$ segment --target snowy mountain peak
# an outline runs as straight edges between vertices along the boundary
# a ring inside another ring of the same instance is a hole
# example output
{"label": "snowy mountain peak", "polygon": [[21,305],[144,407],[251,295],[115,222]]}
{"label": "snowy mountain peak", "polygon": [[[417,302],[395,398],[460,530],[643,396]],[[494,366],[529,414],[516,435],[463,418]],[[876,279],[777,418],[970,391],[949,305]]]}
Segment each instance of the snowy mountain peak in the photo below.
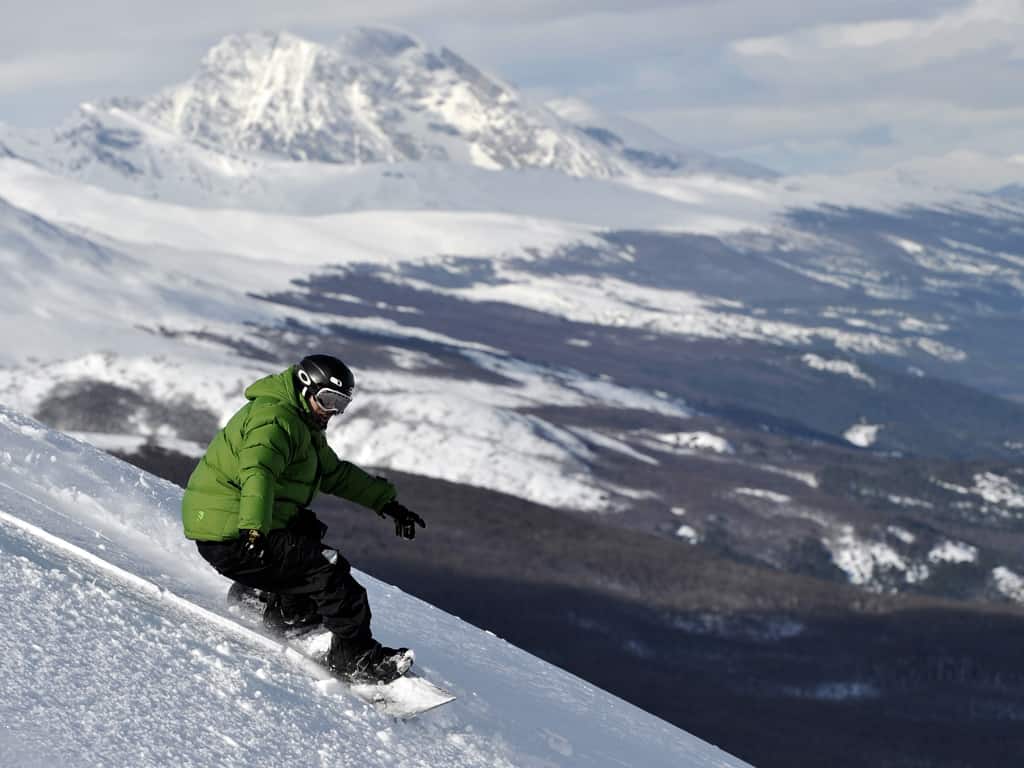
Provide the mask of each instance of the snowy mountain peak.
{"label": "snowy mountain peak", "polygon": [[335,48],[349,56],[364,60],[394,57],[412,49],[422,49],[427,48],[422,42],[405,32],[381,27],[362,26],[353,28],[343,33],[335,43]]}
{"label": "snowy mountain peak", "polygon": [[205,144],[236,150],[273,152],[278,146],[295,159],[308,159],[294,143],[297,136],[314,136],[325,128],[323,117],[331,83],[326,73],[339,75],[336,58],[325,48],[287,33],[263,33],[228,36],[205,55],[195,76],[185,84],[168,89],[142,105],[138,111],[141,117],[170,131]]}
{"label": "snowy mountain peak", "polygon": [[210,50],[189,82],[167,89],[138,107],[136,115],[145,121],[210,148],[237,153],[257,153],[293,160],[348,164],[426,160],[455,161],[493,169],[533,167],[550,168],[579,176],[608,177],[622,173],[623,165],[599,144],[566,124],[542,106],[530,107],[511,89],[445,48],[436,53],[404,33],[379,28],[356,28],[331,47],[284,33],[262,32],[228,36]]}
{"label": "snowy mountain peak", "polygon": [[243,63],[246,56],[262,56],[279,51],[284,52],[299,49],[310,50],[318,46],[286,31],[261,30],[228,35],[208,50],[201,61],[201,69],[212,70],[225,70],[235,63]]}

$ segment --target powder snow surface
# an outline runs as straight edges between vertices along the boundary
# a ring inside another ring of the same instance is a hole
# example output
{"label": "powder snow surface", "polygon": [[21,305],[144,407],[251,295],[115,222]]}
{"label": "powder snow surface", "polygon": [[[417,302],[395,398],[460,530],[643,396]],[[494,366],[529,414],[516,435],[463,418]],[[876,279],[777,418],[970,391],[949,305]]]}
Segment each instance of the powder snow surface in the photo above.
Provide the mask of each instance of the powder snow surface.
{"label": "powder snow surface", "polygon": [[179,532],[180,489],[6,409],[0,407],[0,597],[6,610],[0,631],[0,765],[37,766],[119,765],[228,766],[267,765],[371,766],[626,766],[720,768],[745,765],[714,747],[470,625],[361,573],[375,611],[375,633],[386,643],[410,643],[417,651],[417,669],[459,695],[458,701],[410,722],[393,721],[349,695],[328,692],[272,643],[226,618],[222,599],[228,583],[205,564]]}

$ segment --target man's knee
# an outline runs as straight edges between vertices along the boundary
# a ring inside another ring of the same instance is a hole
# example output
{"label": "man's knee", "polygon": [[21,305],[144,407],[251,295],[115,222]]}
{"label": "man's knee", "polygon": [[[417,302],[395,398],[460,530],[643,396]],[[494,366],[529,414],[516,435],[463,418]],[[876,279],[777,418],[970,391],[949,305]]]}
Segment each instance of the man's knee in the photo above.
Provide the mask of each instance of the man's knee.
{"label": "man's knee", "polygon": [[342,602],[354,610],[368,610],[368,603],[366,589],[352,576],[350,563],[337,550],[325,550],[324,555],[332,565],[332,570],[330,578],[330,585],[334,592],[342,594]]}
{"label": "man's knee", "polygon": [[324,549],[323,556],[332,567],[331,574],[331,583],[347,592],[365,595],[365,589],[360,583],[356,581],[351,572],[351,566],[348,560],[336,550],[330,549]]}

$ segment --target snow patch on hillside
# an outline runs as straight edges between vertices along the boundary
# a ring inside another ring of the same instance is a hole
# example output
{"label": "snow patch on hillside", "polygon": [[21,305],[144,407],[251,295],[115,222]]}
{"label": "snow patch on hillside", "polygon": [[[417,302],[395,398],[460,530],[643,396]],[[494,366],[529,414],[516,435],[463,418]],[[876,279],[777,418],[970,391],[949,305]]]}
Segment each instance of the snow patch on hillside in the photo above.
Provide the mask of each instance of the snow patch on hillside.
{"label": "snow patch on hillside", "polygon": [[1008,568],[1004,566],[1000,566],[993,569],[992,576],[996,589],[1007,598],[1019,603],[1024,604],[1024,578]]}
{"label": "snow patch on hillside", "polygon": [[912,497],[903,496],[891,494],[887,496],[887,500],[892,503],[901,506],[913,508],[931,509],[934,508],[934,504],[928,501]]}
{"label": "snow patch on hillside", "polygon": [[500,410],[479,401],[465,400],[450,394],[421,392],[415,395],[392,397],[361,393],[361,412],[330,428],[331,442],[340,454],[360,465],[389,468],[497,490],[551,506],[597,511],[607,507],[610,495],[596,483],[586,464],[594,458],[587,444],[569,432],[533,416]]}
{"label": "snow patch on hillside", "polygon": [[982,497],[986,502],[1013,509],[1024,508],[1024,489],[1008,477],[991,472],[987,472],[974,475],[974,486],[971,491]]}
{"label": "snow patch on hillside", "polygon": [[937,359],[945,362],[954,363],[961,363],[967,360],[968,356],[966,352],[950,345],[945,344],[934,339],[921,337],[915,340],[916,345],[920,350]]}
{"label": "snow patch on hillside", "polygon": [[890,236],[889,240],[910,255],[918,255],[924,252],[924,247],[913,241],[907,239],[894,236]]}
{"label": "snow patch on hillside", "polygon": [[570,431],[585,441],[597,447],[608,450],[649,465],[658,466],[661,462],[654,458],[634,449],[622,440],[602,433],[595,430],[579,427],[571,427]]}
{"label": "snow patch on hillside", "polygon": [[743,312],[744,306],[733,301],[676,289],[667,289],[632,283],[613,277],[568,274],[554,277],[519,270],[505,263],[497,263],[493,279],[466,287],[445,287],[423,280],[398,276],[387,276],[394,282],[475,302],[500,302],[512,304],[577,322],[609,327],[624,327],[666,334],[711,339],[739,339],[777,346],[809,346],[824,341],[834,346],[838,351],[869,355],[905,356],[912,351],[922,351],[946,362],[961,362],[967,358],[962,351],[930,338],[894,336],[889,329],[849,330],[845,327],[800,324],[768,319]]}
{"label": "snow patch on hillside", "polygon": [[873,541],[860,537],[852,526],[844,525],[834,535],[823,538],[822,542],[831,555],[832,560],[836,567],[845,573],[850,583],[874,591],[881,591],[885,588],[882,579],[885,574],[895,573],[910,585],[927,579],[930,574],[929,569],[923,564],[916,564],[909,558],[902,555],[894,548],[885,542]]}
{"label": "snow patch on hillside", "polygon": [[818,489],[820,484],[817,477],[813,472],[790,468],[764,464],[758,464],[754,467],[762,471],[787,477],[797,481],[806,486],[813,489]]}
{"label": "snow patch on hillside", "polygon": [[978,548],[962,542],[946,541],[942,542],[931,549],[926,557],[933,564],[947,563],[959,564],[976,562],[978,557]]}
{"label": "snow patch on hillside", "polygon": [[686,524],[680,524],[675,532],[675,536],[686,541],[688,544],[695,545],[701,542],[701,537],[697,530],[691,526]]}
{"label": "snow patch on hillside", "polygon": [[907,530],[898,526],[891,525],[886,527],[886,531],[903,543],[908,545],[914,543],[917,537],[914,534]]}
{"label": "snow patch on hillside", "polygon": [[809,353],[802,357],[803,363],[813,369],[847,376],[866,383],[872,387],[876,386],[875,379],[866,373],[857,365],[848,361],[826,359],[814,354]]}
{"label": "snow patch on hillside", "polygon": [[734,494],[762,500],[770,502],[774,504],[788,504],[792,499],[788,495],[764,489],[741,487],[733,490]]}
{"label": "snow patch on hillside", "polygon": [[852,426],[844,432],[844,438],[853,445],[864,448],[871,447],[876,441],[882,426],[859,423]]}
{"label": "snow patch on hillside", "polygon": [[726,439],[714,434],[704,431],[689,432],[661,433],[652,435],[652,447],[659,447],[663,450],[667,446],[678,451],[703,452],[718,454],[731,454],[735,452],[733,447]]}

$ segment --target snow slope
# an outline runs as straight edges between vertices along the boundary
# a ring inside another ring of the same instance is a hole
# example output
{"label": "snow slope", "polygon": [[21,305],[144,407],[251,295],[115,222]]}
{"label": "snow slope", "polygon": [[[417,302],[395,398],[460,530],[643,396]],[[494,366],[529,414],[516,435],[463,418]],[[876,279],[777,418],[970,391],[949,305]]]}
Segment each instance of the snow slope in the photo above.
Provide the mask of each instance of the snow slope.
{"label": "snow slope", "polygon": [[417,648],[419,670],[449,687],[460,696],[455,704],[411,722],[392,721],[353,698],[317,681],[267,640],[227,619],[222,602],[227,582],[205,565],[179,531],[180,489],[9,410],[0,408],[0,594],[6,617],[0,628],[0,764],[13,766],[76,765],[165,765],[496,766],[657,766],[723,768],[744,764],[704,742],[500,640],[364,574],[374,607],[376,633],[385,642],[409,642]]}

